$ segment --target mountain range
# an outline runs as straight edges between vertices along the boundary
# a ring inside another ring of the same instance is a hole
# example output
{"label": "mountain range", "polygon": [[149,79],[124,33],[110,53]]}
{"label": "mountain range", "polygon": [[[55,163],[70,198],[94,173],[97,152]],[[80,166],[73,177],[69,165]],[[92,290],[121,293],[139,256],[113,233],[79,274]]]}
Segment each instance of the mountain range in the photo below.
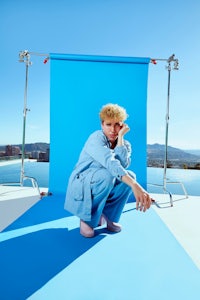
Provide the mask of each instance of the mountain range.
{"label": "mountain range", "polygon": [[[198,151],[188,150],[183,150],[169,146],[167,148],[167,167],[170,168],[183,168],[200,169],[200,155]],[[151,145],[147,145],[147,158],[148,166],[151,167],[163,167],[164,163],[165,155],[165,145],[155,144]]]}
{"label": "mountain range", "polygon": [[[200,150],[181,150],[181,149],[170,146],[168,146],[167,151],[167,159],[171,164],[176,165],[186,164],[191,165],[200,164]],[[164,145],[156,143],[154,144],[148,144],[147,147],[147,156],[148,164],[149,166],[162,165],[164,160],[165,154],[165,145]],[[36,151],[45,152],[50,148],[50,143],[37,142],[35,143],[30,143],[25,145],[25,151],[28,152]],[[5,144],[4,146],[0,146],[0,151],[5,151]],[[11,146],[16,146],[20,147],[20,150],[22,148],[22,144],[16,144]]]}
{"label": "mountain range", "polygon": [[[27,152],[38,151],[42,152],[46,152],[47,150],[50,146],[50,144],[49,143],[37,142],[35,143],[25,144],[25,151]],[[12,144],[12,146],[16,146],[20,148],[21,149],[22,149],[22,145],[20,144]],[[0,146],[0,151],[5,151],[5,147],[7,146],[3,145],[5,146]]]}
{"label": "mountain range", "polygon": [[[182,150],[178,148],[173,148],[175,147],[168,146],[167,149],[167,156],[169,160],[179,160],[196,161],[200,160],[200,154],[198,150]],[[147,148],[147,155],[149,159],[164,159],[165,153],[165,145],[158,144],[154,144],[150,145],[148,143]]]}

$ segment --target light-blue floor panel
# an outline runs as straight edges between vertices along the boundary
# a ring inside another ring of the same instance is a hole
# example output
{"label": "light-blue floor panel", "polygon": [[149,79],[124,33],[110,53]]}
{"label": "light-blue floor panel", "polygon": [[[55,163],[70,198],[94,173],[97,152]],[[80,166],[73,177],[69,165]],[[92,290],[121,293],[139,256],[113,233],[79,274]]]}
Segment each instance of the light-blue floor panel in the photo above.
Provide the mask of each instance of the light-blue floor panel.
{"label": "light-blue floor panel", "polygon": [[0,235],[0,281],[1,285],[0,300],[21,300],[25,299],[38,300],[101,300],[170,300],[200,300],[200,274],[199,270],[152,208],[146,213],[135,211],[135,203],[127,203],[121,218],[122,232],[115,234],[110,234],[103,228],[97,229],[95,238],[87,239],[79,235],[79,222],[77,218],[69,215],[63,210],[63,198],[52,196],[43,199]]}

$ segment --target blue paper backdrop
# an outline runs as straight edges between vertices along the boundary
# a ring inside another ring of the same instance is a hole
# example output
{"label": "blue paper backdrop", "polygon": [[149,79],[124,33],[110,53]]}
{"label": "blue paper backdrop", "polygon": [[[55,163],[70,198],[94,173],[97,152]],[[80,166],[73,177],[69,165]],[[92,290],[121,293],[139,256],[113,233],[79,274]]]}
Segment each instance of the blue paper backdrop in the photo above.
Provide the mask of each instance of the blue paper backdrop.
{"label": "blue paper backdrop", "polygon": [[55,54],[50,54],[50,60],[51,64],[50,81],[50,163],[49,190],[54,193],[65,193],[69,176],[77,161],[81,150],[88,136],[95,130],[100,129],[99,111],[103,105],[110,102],[118,104],[125,107],[129,115],[127,122],[132,130],[125,137],[131,142],[133,150],[131,168],[137,175],[137,179],[142,186],[146,188],[146,114],[147,92],[147,85],[149,58],[119,57],[79,55]]}

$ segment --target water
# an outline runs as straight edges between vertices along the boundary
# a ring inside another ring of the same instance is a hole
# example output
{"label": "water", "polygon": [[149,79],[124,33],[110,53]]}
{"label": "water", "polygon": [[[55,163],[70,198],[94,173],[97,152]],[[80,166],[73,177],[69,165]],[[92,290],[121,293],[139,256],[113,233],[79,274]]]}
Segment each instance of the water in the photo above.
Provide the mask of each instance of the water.
{"label": "water", "polygon": [[[29,162],[25,162],[24,166],[25,176],[35,177],[39,186],[40,187],[48,187],[49,179],[49,163],[47,162],[37,162],[27,161]],[[13,164],[6,165],[2,165],[2,167],[0,163],[0,183],[15,182],[20,182],[20,181],[21,162]],[[25,185],[30,186],[30,181],[25,181]]]}
{"label": "water", "polygon": [[[175,181],[182,182],[184,185],[188,194],[194,196],[200,196],[200,171],[198,170],[171,169],[167,169],[167,178],[171,181]],[[49,179],[49,163],[45,162],[35,162],[29,161],[24,164],[25,175],[30,176],[36,178],[38,183],[39,187],[48,187]],[[7,165],[0,165],[0,183],[13,182],[20,182],[20,177],[21,163],[19,163]],[[150,183],[163,185],[163,168],[147,168],[147,188],[149,192],[154,193],[161,193],[163,192],[162,188],[148,185]],[[172,193],[177,194],[184,194],[180,184],[175,185],[167,185],[167,189]]]}
{"label": "water", "polygon": [[[199,170],[179,169],[167,169],[166,178],[167,176],[167,181],[180,182],[182,182],[188,194],[188,195],[195,196],[199,196],[200,194],[200,172]],[[150,183],[159,184],[163,185],[163,179],[164,169],[162,168],[147,168],[147,182]],[[176,194],[184,194],[183,190],[180,184],[167,184],[167,188],[171,193]],[[158,193],[162,192],[162,188],[156,187],[155,187],[148,185],[148,191],[154,193]]]}

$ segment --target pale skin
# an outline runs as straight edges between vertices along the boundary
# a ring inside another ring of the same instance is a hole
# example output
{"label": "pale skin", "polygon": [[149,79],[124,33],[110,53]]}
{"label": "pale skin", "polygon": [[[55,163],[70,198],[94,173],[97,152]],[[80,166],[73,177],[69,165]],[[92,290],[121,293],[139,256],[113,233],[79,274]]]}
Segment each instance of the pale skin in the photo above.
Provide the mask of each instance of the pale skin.
{"label": "pale skin", "polygon": [[[107,119],[103,120],[101,125],[104,133],[110,142],[111,144],[111,148],[113,148],[117,145],[118,146],[123,146],[124,142],[124,136],[128,131],[129,133],[130,129],[128,125],[122,122],[118,121],[114,119]],[[131,187],[132,190],[136,200],[136,209],[144,212],[151,207],[152,200],[149,194],[141,187],[139,183],[136,182],[132,177],[128,175],[124,175],[121,179],[124,183]]]}

